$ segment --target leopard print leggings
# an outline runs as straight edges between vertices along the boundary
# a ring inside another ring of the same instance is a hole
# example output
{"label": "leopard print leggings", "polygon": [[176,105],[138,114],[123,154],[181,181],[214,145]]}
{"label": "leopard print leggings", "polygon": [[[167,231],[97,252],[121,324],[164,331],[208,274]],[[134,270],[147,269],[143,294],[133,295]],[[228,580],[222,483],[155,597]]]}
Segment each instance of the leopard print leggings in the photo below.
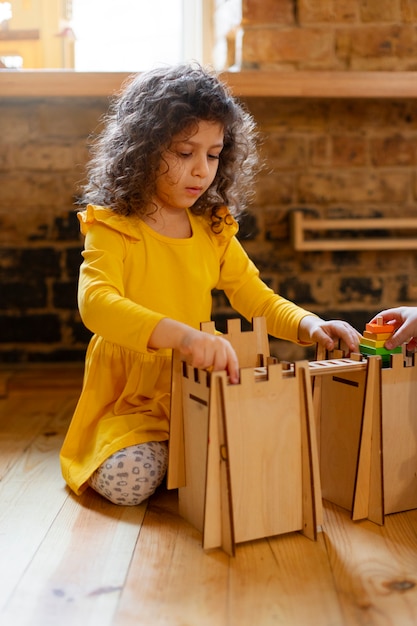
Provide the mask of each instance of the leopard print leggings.
{"label": "leopard print leggings", "polygon": [[161,483],[167,470],[168,450],[167,441],[161,442],[150,442],[127,447],[119,450],[102,463],[92,475],[88,482],[89,486],[101,495],[115,504],[130,506],[138,505],[152,495]]}

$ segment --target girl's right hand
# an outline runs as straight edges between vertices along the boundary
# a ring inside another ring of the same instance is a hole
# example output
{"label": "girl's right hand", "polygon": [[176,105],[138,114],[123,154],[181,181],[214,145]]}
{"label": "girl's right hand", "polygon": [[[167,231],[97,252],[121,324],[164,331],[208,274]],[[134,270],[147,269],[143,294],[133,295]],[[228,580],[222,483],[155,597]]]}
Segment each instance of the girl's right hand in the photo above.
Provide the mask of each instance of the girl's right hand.
{"label": "girl's right hand", "polygon": [[239,365],[236,353],[229,341],[220,335],[213,335],[193,328],[184,324],[168,318],[163,318],[155,327],[148,343],[148,347],[152,349],[166,348],[177,349],[181,354],[190,358],[190,362],[193,367],[204,369],[212,369],[216,371],[226,370],[231,383],[239,383]]}
{"label": "girl's right hand", "polygon": [[230,342],[219,335],[214,335],[199,331],[190,328],[189,332],[185,334],[178,348],[181,354],[190,357],[191,365],[196,368],[205,369],[211,368],[215,371],[227,370],[231,384],[239,382],[239,366],[237,356]]}

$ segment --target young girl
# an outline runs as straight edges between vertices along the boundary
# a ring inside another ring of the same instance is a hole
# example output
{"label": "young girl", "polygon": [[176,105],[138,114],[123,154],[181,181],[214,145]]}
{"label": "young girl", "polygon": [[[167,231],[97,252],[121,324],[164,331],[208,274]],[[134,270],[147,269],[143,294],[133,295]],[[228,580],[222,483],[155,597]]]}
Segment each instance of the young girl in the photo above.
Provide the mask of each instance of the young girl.
{"label": "young girl", "polygon": [[85,243],[79,281],[79,308],[83,322],[94,334],[87,350],[83,389],[61,452],[62,472],[67,483],[78,495],[89,486],[114,503],[134,506],[150,496],[163,479],[167,465],[167,441],[169,434],[170,376],[172,348],[189,356],[194,367],[227,370],[231,384],[239,381],[237,356],[226,339],[199,331],[200,323],[211,319],[212,289],[223,289],[234,308],[248,320],[265,315],[270,335],[302,344],[317,342],[332,350],[335,338],[342,338],[353,351],[358,349],[358,333],[344,321],[324,321],[274,293],[259,279],[258,272],[236,238],[237,222],[252,182],[256,164],[255,129],[253,119],[212,72],[191,64],[170,68],[159,69],[134,77],[114,102],[93,152],[83,199],[86,209],[78,214]]}

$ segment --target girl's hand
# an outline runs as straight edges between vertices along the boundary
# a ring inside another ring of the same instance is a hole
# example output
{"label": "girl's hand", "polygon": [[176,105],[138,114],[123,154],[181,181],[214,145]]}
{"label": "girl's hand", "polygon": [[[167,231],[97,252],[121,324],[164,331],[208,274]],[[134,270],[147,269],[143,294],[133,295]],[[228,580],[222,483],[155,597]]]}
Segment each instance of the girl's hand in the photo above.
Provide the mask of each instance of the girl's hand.
{"label": "girl's hand", "polygon": [[219,335],[214,335],[197,330],[187,325],[165,317],[156,325],[148,343],[148,347],[153,349],[164,348],[176,349],[185,356],[190,357],[190,362],[193,367],[204,369],[211,368],[216,371],[224,370],[228,372],[230,383],[239,383],[239,366],[237,356],[230,342]]}
{"label": "girl's hand", "polygon": [[378,317],[383,317],[383,324],[390,324],[395,332],[392,337],[386,341],[385,346],[387,349],[391,350],[404,343],[407,343],[407,348],[411,350],[415,350],[417,345],[417,307],[409,307],[403,306],[384,310],[372,319],[370,323],[376,323]]}
{"label": "girl's hand", "polygon": [[306,342],[316,342],[323,346],[326,350],[330,351],[334,349],[336,344],[336,340],[341,339],[345,342],[351,352],[358,352],[359,348],[359,343],[361,335],[349,323],[339,320],[324,321],[320,318],[311,315],[307,315],[301,321],[299,327],[299,340]]}
{"label": "girl's hand", "polygon": [[230,342],[226,339],[218,335],[213,335],[203,332],[190,329],[190,331],[184,335],[178,348],[180,353],[191,358],[191,365],[198,368],[205,369],[211,368],[215,371],[227,370],[231,384],[239,382],[239,366],[237,356]]}

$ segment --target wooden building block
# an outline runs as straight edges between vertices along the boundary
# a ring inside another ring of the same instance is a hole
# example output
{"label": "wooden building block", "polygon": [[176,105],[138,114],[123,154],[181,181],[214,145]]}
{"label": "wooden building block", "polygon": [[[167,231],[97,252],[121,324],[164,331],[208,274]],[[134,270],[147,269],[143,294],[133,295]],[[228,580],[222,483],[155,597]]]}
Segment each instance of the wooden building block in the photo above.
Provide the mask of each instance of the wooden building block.
{"label": "wooden building block", "polygon": [[[171,407],[170,422],[169,459],[167,477],[167,485],[169,489],[185,486],[185,468],[183,422],[182,364],[182,357],[174,350],[172,364]],[[266,364],[270,356],[269,345],[265,317],[258,317],[253,319],[252,330],[241,332],[241,323],[239,319],[232,319],[227,321],[227,333],[222,336],[231,342],[238,356],[240,367],[254,367]],[[212,334],[216,332],[214,322],[210,321],[201,323],[201,330]]]}
{"label": "wooden building block", "polygon": [[320,390],[320,401],[316,403],[319,413],[318,419],[321,436],[320,447],[321,477],[323,497],[351,511],[353,520],[366,518],[383,525],[385,515],[417,508],[417,423],[414,416],[417,399],[417,359],[406,360],[401,353],[389,355],[388,367],[380,355],[368,356],[366,375],[352,372],[343,377],[323,378]]}
{"label": "wooden building block", "polygon": [[[186,469],[186,485],[179,489],[179,513],[203,533],[203,545],[205,549],[220,547],[233,554],[235,543],[299,530],[312,539],[316,538],[317,519],[321,517],[320,483],[317,456],[312,450],[316,440],[312,410],[312,397],[307,362],[299,362],[291,376],[283,375],[285,371],[279,363],[267,366],[267,377],[262,380],[257,379],[254,368],[242,368],[240,384],[228,384],[226,372],[215,372],[203,381],[199,372],[196,379],[188,367],[184,373],[183,390],[184,430]],[[310,401],[306,401],[306,394],[310,394]]]}
{"label": "wooden building block", "polygon": [[417,359],[409,366],[404,366],[402,354],[392,355],[390,368],[384,368],[381,373],[382,379],[382,432],[385,510],[386,514],[417,508],[417,422],[416,418],[417,396]]}
{"label": "wooden building block", "polygon": [[387,333],[392,334],[393,330],[393,329],[392,325],[380,323],[367,323],[365,329],[365,330],[374,334]]}
{"label": "wooden building block", "polygon": [[381,340],[385,342],[392,334],[392,331],[391,331],[387,333],[376,333],[365,330],[363,333],[363,337],[368,339],[377,340]]}
{"label": "wooden building block", "polygon": [[[175,394],[181,389],[182,402],[173,401],[174,408],[181,406],[181,415],[174,416],[174,422],[183,420],[184,485],[179,486],[179,513],[202,532],[204,549],[221,547],[232,555],[236,543],[298,530],[311,539],[316,539],[317,525],[322,520],[321,493],[310,375],[307,362],[298,362],[292,368],[287,364],[267,362],[263,369],[257,366],[243,367],[240,371],[240,383],[233,385],[229,384],[226,372],[208,372],[194,369],[185,362],[179,368],[177,354],[174,360],[176,376],[180,378]],[[246,335],[232,325],[231,341],[243,346],[247,343],[239,335]],[[251,347],[247,352],[247,359],[259,361]],[[266,352],[264,344],[256,342],[257,349]]]}
{"label": "wooden building block", "polygon": [[[364,336],[360,341],[360,345],[363,346],[367,346],[375,348],[384,348],[385,343],[385,339],[380,339],[368,338]],[[373,335],[374,337],[378,337],[378,335]]]}

